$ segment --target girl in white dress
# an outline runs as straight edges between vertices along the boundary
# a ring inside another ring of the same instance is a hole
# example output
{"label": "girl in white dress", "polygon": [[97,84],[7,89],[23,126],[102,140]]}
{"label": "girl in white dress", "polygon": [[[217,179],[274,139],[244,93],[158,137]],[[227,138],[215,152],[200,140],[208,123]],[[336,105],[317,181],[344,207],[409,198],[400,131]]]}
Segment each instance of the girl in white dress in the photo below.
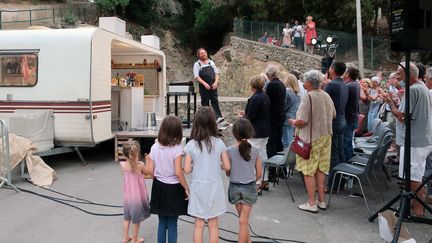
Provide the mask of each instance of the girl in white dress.
{"label": "girl in white dress", "polygon": [[224,191],[221,175],[221,169],[228,171],[230,170],[230,164],[225,145],[221,139],[217,138],[217,126],[215,116],[213,110],[209,107],[203,107],[195,114],[190,140],[184,149],[185,155],[185,161],[184,170],[186,174],[192,172],[192,180],[190,184],[190,190],[188,210],[188,214],[195,217],[195,221],[193,243],[199,243],[203,242],[203,230],[205,225],[205,221],[208,221],[209,237],[209,242],[214,243],[218,242],[219,235],[218,230],[218,217],[226,212],[226,197]]}

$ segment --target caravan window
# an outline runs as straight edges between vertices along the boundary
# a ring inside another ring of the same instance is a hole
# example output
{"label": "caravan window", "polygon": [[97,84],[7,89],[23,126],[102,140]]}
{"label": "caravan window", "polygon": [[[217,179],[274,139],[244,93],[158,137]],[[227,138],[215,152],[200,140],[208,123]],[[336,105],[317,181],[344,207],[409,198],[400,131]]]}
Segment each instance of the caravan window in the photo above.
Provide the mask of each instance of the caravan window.
{"label": "caravan window", "polygon": [[4,86],[27,87],[35,86],[37,82],[38,61],[38,57],[36,53],[0,53],[0,86]]}

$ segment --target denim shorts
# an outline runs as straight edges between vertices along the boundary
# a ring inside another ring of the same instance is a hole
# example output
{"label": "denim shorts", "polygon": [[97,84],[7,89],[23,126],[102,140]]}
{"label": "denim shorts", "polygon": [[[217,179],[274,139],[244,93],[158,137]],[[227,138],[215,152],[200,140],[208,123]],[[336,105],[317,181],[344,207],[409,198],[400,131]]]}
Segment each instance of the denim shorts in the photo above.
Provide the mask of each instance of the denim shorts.
{"label": "denim shorts", "polygon": [[251,205],[255,204],[258,198],[258,196],[256,188],[256,183],[255,181],[247,184],[243,184],[230,182],[228,190],[228,198],[230,203],[232,204],[236,204],[240,203],[244,204]]}

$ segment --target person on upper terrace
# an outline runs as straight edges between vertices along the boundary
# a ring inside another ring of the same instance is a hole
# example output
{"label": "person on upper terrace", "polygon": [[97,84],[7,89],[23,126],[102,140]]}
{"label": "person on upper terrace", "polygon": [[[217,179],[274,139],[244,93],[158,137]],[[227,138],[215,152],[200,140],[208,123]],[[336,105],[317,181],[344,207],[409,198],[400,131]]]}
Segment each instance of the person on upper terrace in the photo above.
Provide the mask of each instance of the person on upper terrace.
{"label": "person on upper terrace", "polygon": [[268,39],[268,35],[267,31],[265,33],[264,31],[263,37],[262,35],[259,39],[258,37],[258,42],[263,43],[267,43]]}
{"label": "person on upper terrace", "polygon": [[303,41],[302,43],[303,33],[304,35],[302,26],[296,19],[294,25],[292,28],[294,43],[295,47],[298,49],[303,50]]}
{"label": "person on upper terrace", "polygon": [[291,47],[291,38],[292,30],[289,26],[289,23],[286,23],[286,27],[283,29],[282,34],[283,36],[282,47],[286,47],[287,48]]}
{"label": "person on upper terrace", "polygon": [[317,38],[316,25],[314,21],[313,23],[313,18],[312,16],[308,16],[306,20],[305,37],[305,43],[307,48],[306,51],[312,54],[313,54],[313,51],[314,47],[312,44],[312,40],[313,38]]}

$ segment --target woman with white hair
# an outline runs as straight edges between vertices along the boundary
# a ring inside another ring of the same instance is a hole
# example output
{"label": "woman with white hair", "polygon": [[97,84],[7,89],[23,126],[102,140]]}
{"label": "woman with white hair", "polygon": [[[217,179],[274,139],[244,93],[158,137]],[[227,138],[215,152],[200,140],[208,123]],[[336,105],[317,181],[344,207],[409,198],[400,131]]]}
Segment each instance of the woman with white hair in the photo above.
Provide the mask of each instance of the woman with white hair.
{"label": "woman with white hair", "polygon": [[371,89],[369,90],[365,90],[365,93],[366,97],[370,102],[370,103],[367,122],[367,127],[368,131],[371,131],[372,129],[373,120],[377,118],[378,118],[380,108],[383,102],[383,100],[380,94],[384,91],[380,88],[381,78],[377,76],[375,76],[371,78]]}
{"label": "woman with white hair", "polygon": [[[308,195],[308,202],[297,206],[301,210],[315,213],[318,212],[318,208],[322,210],[326,210],[325,195],[325,184],[326,176],[329,172],[330,167],[331,147],[332,121],[336,116],[336,111],[332,100],[328,94],[320,88],[323,81],[323,76],[321,72],[316,70],[312,70],[304,73],[304,87],[308,93],[301,101],[298,111],[296,115],[296,119],[289,119],[289,123],[296,128],[296,134],[306,143],[311,143],[310,158],[307,160],[297,155],[296,157],[297,169],[303,173],[306,188]],[[315,198],[316,187],[318,192],[318,199]]]}

